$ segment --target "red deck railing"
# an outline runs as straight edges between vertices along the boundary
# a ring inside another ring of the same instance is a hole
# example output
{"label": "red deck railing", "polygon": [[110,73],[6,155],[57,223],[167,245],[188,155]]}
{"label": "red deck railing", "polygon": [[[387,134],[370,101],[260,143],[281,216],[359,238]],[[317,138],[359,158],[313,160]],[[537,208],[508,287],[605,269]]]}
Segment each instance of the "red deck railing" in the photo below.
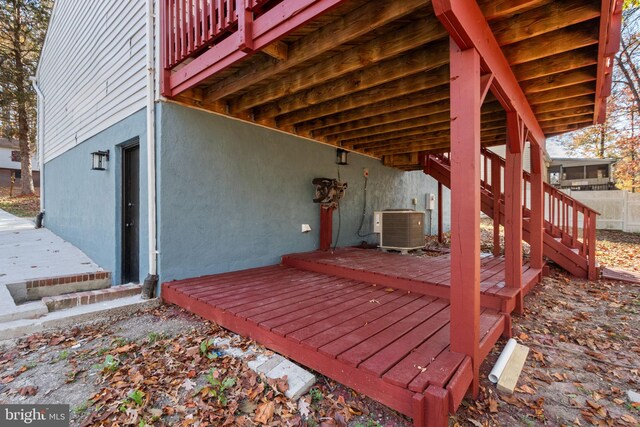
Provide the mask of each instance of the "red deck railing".
{"label": "red deck railing", "polygon": [[[164,0],[163,5],[165,17],[163,25],[163,34],[166,47],[163,64],[166,69],[171,69],[190,58],[198,55],[203,49],[211,46],[221,39],[236,31],[238,27],[238,0]],[[247,10],[253,13],[272,0],[247,0]]]}
{"label": "red deck railing", "polygon": [[[599,213],[562,192],[548,183],[544,183],[544,222],[545,232],[562,242],[567,247],[577,250],[579,255],[586,259],[590,278],[596,278],[596,220]],[[502,203],[504,203],[503,182],[504,172],[506,165],[505,159],[487,149],[482,149],[481,156],[481,188],[495,200],[496,195]],[[527,196],[531,194],[531,175],[523,170],[523,217],[528,218],[530,214],[530,200]],[[450,165],[449,153],[431,154],[431,156],[443,164]],[[501,181],[494,186],[494,181],[497,176]],[[493,172],[496,167],[500,171],[497,175]],[[494,188],[500,189],[499,194],[495,194]]]}
{"label": "red deck railing", "polygon": [[175,96],[197,85],[208,78],[279,39],[302,25],[346,0],[162,0],[160,4],[161,27],[161,62],[163,69],[161,86],[163,95],[168,97]]}

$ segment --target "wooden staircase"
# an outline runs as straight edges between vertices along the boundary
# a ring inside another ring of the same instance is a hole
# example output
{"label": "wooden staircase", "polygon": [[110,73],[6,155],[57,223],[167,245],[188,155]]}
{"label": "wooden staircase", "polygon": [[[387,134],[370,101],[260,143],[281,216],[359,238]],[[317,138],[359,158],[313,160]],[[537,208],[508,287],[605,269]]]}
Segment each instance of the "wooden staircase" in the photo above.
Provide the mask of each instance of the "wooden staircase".
{"label": "wooden staircase", "polygon": [[[595,257],[596,245],[595,233],[597,212],[565,194],[549,184],[544,183],[544,221],[543,254],[548,258],[575,276],[596,281],[598,274]],[[481,178],[481,211],[495,220],[495,215],[499,215],[499,223],[504,226],[504,192],[493,190],[504,188],[501,182],[494,186],[492,181],[496,175],[504,178],[505,158],[483,148],[481,162],[483,166]],[[430,175],[442,184],[450,188],[450,161],[449,153],[427,154],[420,156],[424,172]],[[529,172],[523,171],[523,239],[530,243],[530,208],[527,196],[531,188],[531,178]],[[499,167],[499,176],[491,172]],[[494,197],[499,197],[499,203],[494,203]],[[497,206],[500,212],[495,212]]]}

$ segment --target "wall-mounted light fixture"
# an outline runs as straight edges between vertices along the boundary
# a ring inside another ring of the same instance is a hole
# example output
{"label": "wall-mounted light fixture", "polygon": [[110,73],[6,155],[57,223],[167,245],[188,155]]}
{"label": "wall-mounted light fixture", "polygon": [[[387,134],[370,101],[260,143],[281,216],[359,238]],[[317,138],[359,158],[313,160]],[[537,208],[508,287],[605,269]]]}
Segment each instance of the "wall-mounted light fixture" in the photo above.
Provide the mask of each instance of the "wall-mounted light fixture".
{"label": "wall-mounted light fixture", "polygon": [[339,165],[348,165],[348,152],[345,150],[338,148],[337,151],[336,163]]}
{"label": "wall-mounted light fixture", "polygon": [[92,157],[92,165],[91,170],[106,170],[107,163],[109,160],[109,150],[104,151],[97,151],[91,153]]}

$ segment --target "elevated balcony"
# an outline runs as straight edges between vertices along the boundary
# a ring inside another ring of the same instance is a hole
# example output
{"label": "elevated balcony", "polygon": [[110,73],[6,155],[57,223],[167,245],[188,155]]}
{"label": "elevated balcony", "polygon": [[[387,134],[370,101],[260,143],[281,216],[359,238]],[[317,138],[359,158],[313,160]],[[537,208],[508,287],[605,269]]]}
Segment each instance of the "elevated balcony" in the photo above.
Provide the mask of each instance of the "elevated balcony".
{"label": "elevated balcony", "polygon": [[[449,33],[429,0],[161,0],[161,32],[162,94],[169,99],[385,160],[385,164],[407,170],[420,168],[418,152],[446,152],[449,148]],[[480,9],[532,114],[541,129],[537,139],[577,129],[604,120],[604,100],[610,91],[612,59],[619,43],[621,0],[571,0],[560,2],[541,0],[481,1],[468,4]],[[484,146],[505,144],[505,110],[515,98],[503,92],[497,78],[492,83],[482,107],[482,141]]]}

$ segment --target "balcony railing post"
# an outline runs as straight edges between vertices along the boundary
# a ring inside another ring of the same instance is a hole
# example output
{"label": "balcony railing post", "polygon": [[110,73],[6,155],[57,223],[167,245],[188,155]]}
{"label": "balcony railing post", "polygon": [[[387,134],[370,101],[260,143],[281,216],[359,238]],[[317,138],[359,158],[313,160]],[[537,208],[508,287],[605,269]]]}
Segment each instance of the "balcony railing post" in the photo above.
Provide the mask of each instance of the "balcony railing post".
{"label": "balcony railing post", "polygon": [[236,0],[236,9],[238,17],[238,25],[239,49],[244,52],[250,52],[254,50],[253,31],[253,12],[247,4],[247,0]]}

